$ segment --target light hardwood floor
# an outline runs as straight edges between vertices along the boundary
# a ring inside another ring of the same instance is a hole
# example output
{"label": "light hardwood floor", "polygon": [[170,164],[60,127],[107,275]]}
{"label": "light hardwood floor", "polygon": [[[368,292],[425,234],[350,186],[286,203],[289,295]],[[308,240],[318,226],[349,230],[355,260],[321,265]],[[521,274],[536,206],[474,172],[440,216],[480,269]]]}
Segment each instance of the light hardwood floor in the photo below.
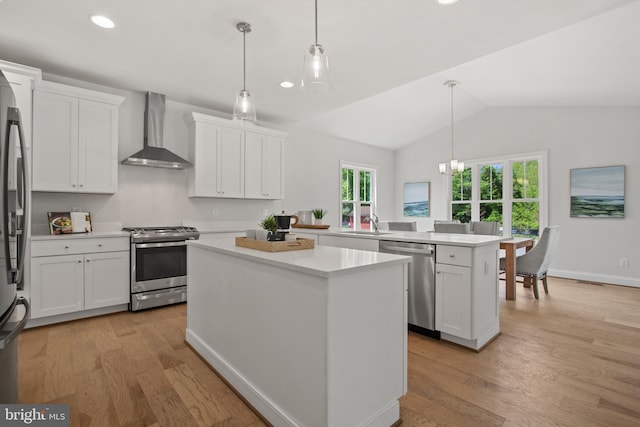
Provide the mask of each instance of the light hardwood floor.
{"label": "light hardwood floor", "polygon": [[[516,301],[504,301],[504,286],[501,282],[501,335],[480,353],[411,333],[409,337],[409,392],[401,400],[402,426],[640,426],[640,289],[583,283],[570,280],[549,278],[550,295],[541,294],[539,302],[534,299],[530,290],[518,285]],[[185,345],[186,309],[185,304],[135,313],[123,313],[27,330],[20,337],[20,401],[26,403],[70,403],[72,426],[259,426],[265,424]]]}

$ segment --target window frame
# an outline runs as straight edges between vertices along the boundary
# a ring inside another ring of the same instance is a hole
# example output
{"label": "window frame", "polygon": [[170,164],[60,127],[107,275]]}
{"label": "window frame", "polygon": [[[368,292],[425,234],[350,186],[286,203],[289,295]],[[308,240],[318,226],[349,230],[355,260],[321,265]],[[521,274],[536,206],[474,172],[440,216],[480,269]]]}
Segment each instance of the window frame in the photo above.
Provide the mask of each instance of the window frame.
{"label": "window frame", "polygon": [[[339,225],[341,230],[361,230],[360,221],[355,219],[360,218],[362,203],[367,203],[371,205],[371,213],[377,215],[377,170],[376,166],[341,160],[339,167]],[[354,170],[354,200],[342,200],[342,170],[346,168]],[[371,173],[370,184],[370,195],[371,200],[363,202],[360,199],[360,172],[363,171]],[[342,207],[344,202],[354,203],[354,228],[344,227],[342,223]]]}
{"label": "window frame", "polygon": [[[471,198],[471,221],[480,221],[480,204],[487,200],[480,200],[480,166],[502,163],[503,169],[502,198],[503,209],[502,216],[504,237],[511,237],[512,221],[512,206],[513,202],[536,201],[532,198],[514,199],[512,186],[513,172],[513,163],[523,162],[534,160],[538,160],[538,196],[537,200],[539,204],[539,232],[548,225],[548,152],[543,150],[538,152],[523,153],[478,159],[465,160],[465,168],[470,168],[472,185]],[[446,193],[448,201],[448,209],[447,218],[452,219],[452,206],[454,202],[452,198],[452,176],[447,176],[444,181],[449,185]]]}

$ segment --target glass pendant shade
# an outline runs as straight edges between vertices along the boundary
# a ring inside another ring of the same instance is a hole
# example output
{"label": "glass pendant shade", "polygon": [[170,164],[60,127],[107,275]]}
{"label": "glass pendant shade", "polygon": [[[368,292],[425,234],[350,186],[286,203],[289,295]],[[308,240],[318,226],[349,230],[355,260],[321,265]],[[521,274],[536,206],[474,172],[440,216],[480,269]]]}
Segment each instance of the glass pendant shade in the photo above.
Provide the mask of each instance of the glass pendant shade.
{"label": "glass pendant shade", "polygon": [[236,99],[234,106],[233,115],[233,120],[238,121],[246,121],[255,124],[257,121],[256,115],[255,100],[254,96],[247,90],[244,89],[237,92]]}
{"label": "glass pendant shade", "polygon": [[322,46],[317,44],[312,44],[304,57],[303,64],[303,70],[301,82],[301,89],[306,92],[313,94],[326,94],[331,90],[332,86],[329,70],[329,65],[328,56],[326,55]]}

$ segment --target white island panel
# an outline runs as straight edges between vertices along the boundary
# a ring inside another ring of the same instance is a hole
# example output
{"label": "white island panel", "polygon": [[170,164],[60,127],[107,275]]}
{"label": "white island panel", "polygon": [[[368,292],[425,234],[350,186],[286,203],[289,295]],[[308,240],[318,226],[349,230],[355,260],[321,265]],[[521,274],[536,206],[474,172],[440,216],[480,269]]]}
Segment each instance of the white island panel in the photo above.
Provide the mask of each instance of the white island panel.
{"label": "white island panel", "polygon": [[[189,243],[189,292],[187,341],[241,394],[267,419],[275,425],[308,426],[390,426],[399,419],[398,399],[406,392],[406,268],[408,257],[386,258],[377,265],[369,260],[365,268],[356,261],[358,251],[322,247],[315,266],[311,259],[316,250],[296,251],[305,254],[305,269],[299,270],[291,253],[265,253],[244,248],[230,249],[229,242],[217,241]],[[345,252],[352,257],[343,263],[351,268],[326,263],[333,256],[343,257]],[[281,267],[287,258],[295,263],[290,269]],[[335,267],[341,274],[331,274]],[[310,269],[321,273],[309,275]]]}

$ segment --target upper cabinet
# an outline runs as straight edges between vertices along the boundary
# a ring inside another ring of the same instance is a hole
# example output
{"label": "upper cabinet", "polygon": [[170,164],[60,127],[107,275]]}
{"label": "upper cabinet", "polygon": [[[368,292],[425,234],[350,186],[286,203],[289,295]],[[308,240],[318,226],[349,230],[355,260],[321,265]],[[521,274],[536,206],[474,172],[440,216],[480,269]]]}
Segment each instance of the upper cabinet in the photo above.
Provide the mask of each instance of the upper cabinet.
{"label": "upper cabinet", "polygon": [[189,128],[189,159],[194,166],[188,170],[188,193],[190,197],[248,198],[263,199],[280,199],[284,197],[283,184],[283,154],[285,133],[257,126],[243,126],[228,120],[196,113],[191,113],[184,116]]}
{"label": "upper cabinet", "polygon": [[44,82],[34,90],[33,105],[33,191],[101,193],[116,193],[118,184],[118,125],[119,107],[125,99],[119,96],[48,82]]}
{"label": "upper cabinet", "polygon": [[283,198],[283,155],[284,137],[278,134],[274,134],[262,132],[245,131],[245,197],[259,199],[279,199]]}
{"label": "upper cabinet", "polygon": [[[22,122],[23,135],[25,140],[24,144],[27,151],[27,159],[31,157],[30,153],[32,137],[32,92],[33,88],[41,79],[41,74],[40,70],[34,68],[0,60],[0,68],[9,82],[15,96],[16,104],[20,111]],[[9,148],[8,187],[11,191],[16,189],[16,175],[22,165],[20,146],[18,145],[17,132],[12,133],[13,142]]]}

